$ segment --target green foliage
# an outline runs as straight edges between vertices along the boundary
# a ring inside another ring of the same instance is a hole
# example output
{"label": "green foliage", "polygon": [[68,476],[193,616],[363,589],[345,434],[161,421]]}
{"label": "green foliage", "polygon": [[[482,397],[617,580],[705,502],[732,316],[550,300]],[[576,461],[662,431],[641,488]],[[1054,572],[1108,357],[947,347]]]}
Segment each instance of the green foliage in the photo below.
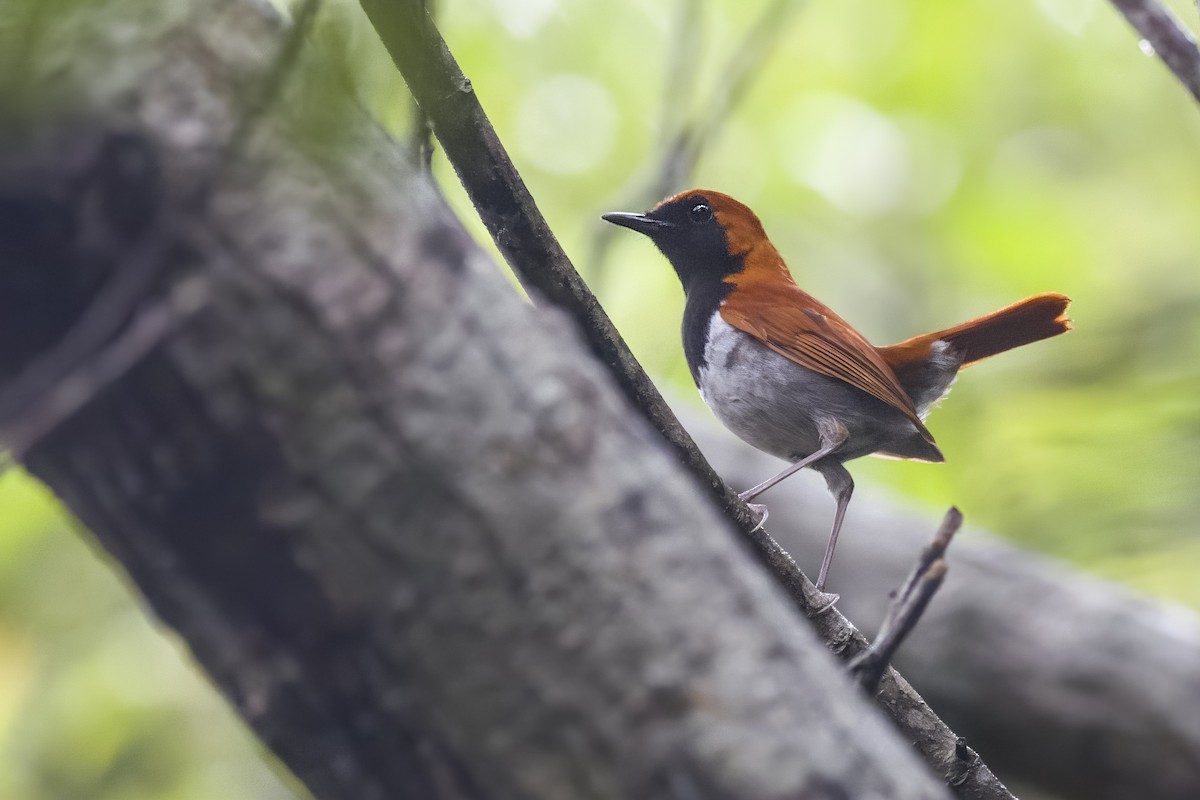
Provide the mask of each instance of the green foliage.
{"label": "green foliage", "polygon": [[[878,342],[893,341],[985,312],[1036,291],[1057,290],[1073,296],[1077,331],[970,369],[930,423],[949,460],[944,467],[865,460],[854,465],[864,495],[881,487],[935,510],[957,503],[969,521],[1151,592],[1198,605],[1195,484],[1200,450],[1200,111],[1159,62],[1140,52],[1135,36],[1109,5],[1091,0],[951,3],[839,0],[807,3],[781,28],[774,55],[709,143],[690,183],[724,190],[754,206],[801,283]],[[679,33],[678,3],[563,0],[436,0],[443,31],[539,204],[643,363],[678,396],[694,397],[677,338],[682,296],[666,263],[640,237],[615,236],[602,260],[591,260],[603,210],[638,210],[674,123],[662,111],[704,120],[736,48],[766,2],[698,2],[694,42],[667,77]],[[292,791],[260,764],[244,730],[189,667],[179,645],[146,623],[125,585],[67,524],[51,499],[22,474],[0,477],[0,797],[30,800],[288,797]],[[313,35],[330,67],[322,92],[349,91],[399,136],[408,136],[411,108],[404,88],[354,2],[327,2]],[[435,159],[435,170],[464,221],[487,242],[447,165]],[[1172,6],[1196,28],[1195,6],[1180,0]],[[664,99],[666,85],[693,89]]]}
{"label": "green foliage", "polygon": [[148,620],[114,565],[91,549],[86,532],[74,531],[46,490],[18,471],[0,477],[0,704],[0,797],[16,800],[168,800],[272,800],[297,796],[256,754],[259,748],[240,722],[198,674],[182,647]]}

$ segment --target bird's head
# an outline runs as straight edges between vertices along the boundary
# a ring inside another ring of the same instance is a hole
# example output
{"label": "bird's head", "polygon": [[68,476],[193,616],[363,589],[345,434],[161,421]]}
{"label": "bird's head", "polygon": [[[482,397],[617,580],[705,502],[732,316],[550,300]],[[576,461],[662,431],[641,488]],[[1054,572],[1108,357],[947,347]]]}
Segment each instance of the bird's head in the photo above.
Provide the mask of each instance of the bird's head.
{"label": "bird's head", "polygon": [[687,290],[695,281],[721,281],[742,271],[762,257],[778,262],[778,255],[772,247],[758,218],[749,208],[726,194],[708,190],[689,190],[664,200],[648,213],[615,212],[602,215],[604,220],[646,234],[671,263]]}

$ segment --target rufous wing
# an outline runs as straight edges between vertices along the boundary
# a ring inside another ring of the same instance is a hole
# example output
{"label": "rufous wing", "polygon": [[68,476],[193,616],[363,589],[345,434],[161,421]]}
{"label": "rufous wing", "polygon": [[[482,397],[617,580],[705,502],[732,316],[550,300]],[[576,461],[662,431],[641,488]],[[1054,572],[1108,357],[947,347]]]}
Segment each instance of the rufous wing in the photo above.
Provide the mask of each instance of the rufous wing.
{"label": "rufous wing", "polygon": [[912,401],[900,384],[892,370],[870,343],[836,314],[793,283],[774,282],[770,285],[754,283],[739,284],[720,308],[721,318],[732,326],[749,334],[777,353],[814,372],[841,380],[899,410],[909,418],[929,443],[934,441],[918,416]]}

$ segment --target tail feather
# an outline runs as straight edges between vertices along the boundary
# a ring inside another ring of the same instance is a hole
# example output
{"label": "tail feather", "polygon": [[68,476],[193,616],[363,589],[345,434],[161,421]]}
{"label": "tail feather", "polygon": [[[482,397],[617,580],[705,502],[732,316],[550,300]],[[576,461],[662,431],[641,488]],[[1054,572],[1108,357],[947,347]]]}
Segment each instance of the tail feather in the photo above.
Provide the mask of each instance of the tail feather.
{"label": "tail feather", "polygon": [[1043,293],[1027,298],[997,311],[944,330],[919,336],[891,346],[879,348],[880,353],[888,363],[896,367],[927,358],[934,341],[946,341],[962,359],[962,368],[1002,352],[1061,334],[1071,329],[1071,324],[1065,313],[1071,300],[1064,295],[1056,293]]}

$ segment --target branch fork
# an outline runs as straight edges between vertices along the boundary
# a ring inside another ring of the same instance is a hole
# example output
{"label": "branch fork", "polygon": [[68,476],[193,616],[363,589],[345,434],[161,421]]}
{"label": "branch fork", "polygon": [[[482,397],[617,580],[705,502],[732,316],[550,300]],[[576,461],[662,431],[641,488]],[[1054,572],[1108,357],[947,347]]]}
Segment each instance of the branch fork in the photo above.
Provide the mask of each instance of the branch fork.
{"label": "branch fork", "polygon": [[877,636],[868,649],[850,660],[848,669],[870,695],[876,692],[886,669],[901,645],[914,628],[943,582],[948,569],[945,553],[953,537],[961,527],[963,519],[961,512],[953,506],[947,512],[934,538],[921,554],[916,565],[902,587],[892,594],[893,599]]}

